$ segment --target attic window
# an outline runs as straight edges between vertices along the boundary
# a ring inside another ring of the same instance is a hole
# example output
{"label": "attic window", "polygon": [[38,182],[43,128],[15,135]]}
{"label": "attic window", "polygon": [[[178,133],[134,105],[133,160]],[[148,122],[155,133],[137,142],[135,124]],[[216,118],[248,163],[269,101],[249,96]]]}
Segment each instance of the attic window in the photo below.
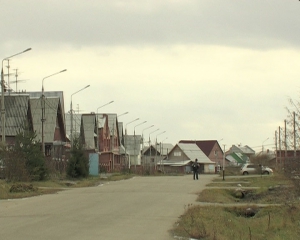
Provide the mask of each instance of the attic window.
{"label": "attic window", "polygon": [[174,151],[174,156],[181,156],[181,152],[179,151],[175,152]]}

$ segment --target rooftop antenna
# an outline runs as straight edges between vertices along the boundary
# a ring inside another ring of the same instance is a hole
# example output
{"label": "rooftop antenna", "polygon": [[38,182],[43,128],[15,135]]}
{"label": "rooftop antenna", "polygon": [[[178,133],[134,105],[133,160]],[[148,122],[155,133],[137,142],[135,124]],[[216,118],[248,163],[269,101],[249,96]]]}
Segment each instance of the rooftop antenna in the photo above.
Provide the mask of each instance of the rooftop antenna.
{"label": "rooftop antenna", "polygon": [[7,73],[8,77],[7,88],[10,95],[11,90],[10,92],[10,85],[9,80],[10,72],[9,74],[10,64],[9,63],[10,59],[9,58],[7,59],[8,65],[6,66],[8,70],[8,75]]}
{"label": "rooftop antenna", "polygon": [[15,92],[17,93],[17,84],[20,82],[24,82],[29,79],[19,80],[18,79],[18,69],[13,69],[15,70],[15,74],[16,80],[11,82],[12,83],[16,83],[16,88]]}

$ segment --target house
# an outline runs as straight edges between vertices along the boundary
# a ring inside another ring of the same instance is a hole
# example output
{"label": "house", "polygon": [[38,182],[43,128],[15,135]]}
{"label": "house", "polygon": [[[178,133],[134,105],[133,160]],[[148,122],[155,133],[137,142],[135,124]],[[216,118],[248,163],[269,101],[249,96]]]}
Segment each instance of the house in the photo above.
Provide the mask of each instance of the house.
{"label": "house", "polygon": [[59,97],[46,97],[48,93],[44,94],[45,98],[37,97],[33,97],[29,94],[21,93],[23,94],[15,94],[5,95],[5,100],[4,102],[6,111],[5,122],[5,129],[6,143],[9,145],[13,145],[15,141],[15,136],[26,127],[35,132],[36,136],[36,140],[42,143],[43,151],[49,159],[60,160],[65,159],[65,154],[66,136],[65,131],[64,116],[61,103]]}
{"label": "house", "polygon": [[119,126],[116,114],[108,114],[100,113],[97,114],[98,124],[98,142],[99,160],[100,170],[103,170],[107,172],[119,171],[125,168],[125,160],[122,154],[121,148],[121,144],[119,136]]}
{"label": "house", "polygon": [[136,169],[136,165],[141,165],[141,135],[125,135],[124,138],[124,147],[126,155],[127,160],[128,158],[127,165],[128,163],[128,168],[130,168],[134,166]]}
{"label": "house", "polygon": [[[59,97],[45,97],[44,101],[45,104],[41,105],[42,99],[40,98],[29,98],[29,105],[30,119],[32,119],[32,129],[36,134],[36,140],[40,141],[44,140],[44,148],[45,156],[51,157],[53,159],[59,160],[63,158],[65,153],[66,135],[64,119],[64,115],[62,109],[61,103]],[[43,140],[42,135],[44,138]]]}
{"label": "house", "polygon": [[224,154],[217,140],[180,140],[179,143],[195,143],[202,151],[211,161],[216,163],[216,165],[223,165],[223,160]]}
{"label": "house", "polygon": [[245,163],[249,162],[249,157],[242,153],[236,152],[238,153],[232,152],[234,153],[231,153],[227,155],[226,156],[226,161],[227,159],[230,163],[230,165],[236,165],[236,166],[245,164]]}
{"label": "house", "polygon": [[[29,95],[17,95],[13,94],[15,95],[5,95],[5,99],[4,103],[6,116],[5,114],[5,140],[8,145],[14,145],[16,135],[26,127],[27,127],[32,130],[32,122],[31,115],[29,111]],[[2,116],[0,120],[1,124],[0,127],[1,135],[1,139],[2,137]],[[0,99],[0,104],[2,100],[3,99]]]}
{"label": "house", "polygon": [[165,172],[188,173],[192,171],[191,167],[191,163],[197,158],[200,166],[199,171],[201,173],[215,173],[215,162],[211,161],[195,143],[177,143],[170,151],[165,159],[161,162],[157,163],[159,169]]}
{"label": "house", "polygon": [[142,149],[142,159],[141,163],[144,167],[148,168],[152,165],[156,165],[157,162],[161,162],[168,154],[170,150],[174,147],[174,145],[169,143],[163,143],[161,142],[156,145],[147,146]]}
{"label": "house", "polygon": [[94,151],[97,150],[97,122],[95,114],[82,114],[81,118],[80,131],[80,138],[85,148],[85,149],[94,150]]}
{"label": "house", "polygon": [[250,159],[250,157],[255,155],[255,151],[251,148],[248,146],[247,145],[243,146],[237,145],[239,146],[233,145],[232,146],[227,152],[228,153],[241,153],[249,157]]}

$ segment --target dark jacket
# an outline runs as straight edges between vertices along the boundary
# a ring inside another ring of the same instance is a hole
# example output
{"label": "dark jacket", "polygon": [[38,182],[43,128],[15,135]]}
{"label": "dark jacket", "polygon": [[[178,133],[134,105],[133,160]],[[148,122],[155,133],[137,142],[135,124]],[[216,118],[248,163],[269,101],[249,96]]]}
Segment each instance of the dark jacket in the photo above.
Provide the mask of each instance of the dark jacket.
{"label": "dark jacket", "polygon": [[199,166],[198,162],[193,162],[192,165],[192,169],[194,172],[198,171],[199,167]]}

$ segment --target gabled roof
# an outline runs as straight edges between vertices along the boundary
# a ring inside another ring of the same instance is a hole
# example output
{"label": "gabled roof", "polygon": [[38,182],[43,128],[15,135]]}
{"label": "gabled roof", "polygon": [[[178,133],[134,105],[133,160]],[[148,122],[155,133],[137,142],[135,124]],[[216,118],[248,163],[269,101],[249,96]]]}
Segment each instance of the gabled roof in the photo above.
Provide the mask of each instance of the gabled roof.
{"label": "gabled roof", "polygon": [[[108,125],[108,127],[111,133],[115,127],[116,129],[116,124],[117,114],[113,113],[99,113],[95,115],[98,116],[99,122],[100,122],[100,119],[103,119],[107,117]],[[99,127],[101,127],[100,123],[99,125]],[[103,128],[103,125],[102,126]]]}
{"label": "gabled roof", "polygon": [[[153,149],[159,153],[161,154],[159,155],[164,155],[164,156],[166,155],[173,149],[174,145],[170,143],[161,143],[163,144],[158,144],[156,148],[155,149],[155,145],[151,145]],[[149,146],[145,146],[142,150],[142,152],[143,154],[148,151],[150,147]]]}
{"label": "gabled roof", "polygon": [[[57,123],[57,118],[59,109],[61,109],[59,105],[60,105],[60,98],[58,97],[48,97],[50,98],[45,98],[45,113],[44,120],[45,118],[44,125],[44,142],[53,142],[54,140],[54,135]],[[32,117],[33,130],[36,132],[37,136],[37,140],[41,141],[42,135],[42,109],[41,98],[30,98],[30,105]]]}
{"label": "gabled roof", "polygon": [[[65,121],[65,114],[64,116],[65,111],[64,102],[64,98],[63,91],[44,91],[44,95],[46,98],[53,97],[58,97],[60,98],[61,112],[63,118],[64,124],[66,124]],[[32,91],[28,92],[20,93],[21,94],[29,94],[30,98],[40,98],[41,96],[41,92],[39,91]],[[63,127],[66,128],[66,126]]]}
{"label": "gabled roof", "polygon": [[190,160],[195,161],[193,160],[198,159],[198,162],[201,163],[209,163],[213,164],[215,163],[211,161],[195,143],[178,143],[177,145],[186,155],[189,159]]}
{"label": "gabled roof", "polygon": [[226,159],[229,160],[231,162],[235,162],[241,164],[246,163],[248,161],[248,157],[242,153],[232,153],[228,155],[227,154]]}
{"label": "gabled roof", "polygon": [[193,143],[197,145],[204,153],[207,156],[209,156],[211,152],[212,151],[214,146],[217,142],[218,145],[218,141],[216,140],[180,140],[179,143]]}
{"label": "gabled roof", "polygon": [[243,153],[247,155],[254,155],[255,153],[255,151],[253,149],[246,145],[244,146],[240,146],[232,145],[231,149],[230,147],[230,152],[238,152]]}
{"label": "gabled roof", "polygon": [[95,139],[97,135],[95,132],[96,131],[96,119],[95,114],[84,114],[82,115],[81,124],[81,134],[84,140],[85,145],[87,149],[96,149],[95,143]]}
{"label": "gabled roof", "polygon": [[[8,136],[16,136],[20,130],[24,130],[23,129],[28,122],[27,116],[29,104],[29,95],[16,95],[12,94],[14,95],[5,95],[5,102],[4,100],[6,114],[5,117],[6,117],[5,126],[5,135]],[[1,132],[2,134],[2,123],[0,126]],[[1,103],[1,97],[0,99],[0,105]],[[1,124],[1,120],[0,118],[0,122]]]}

